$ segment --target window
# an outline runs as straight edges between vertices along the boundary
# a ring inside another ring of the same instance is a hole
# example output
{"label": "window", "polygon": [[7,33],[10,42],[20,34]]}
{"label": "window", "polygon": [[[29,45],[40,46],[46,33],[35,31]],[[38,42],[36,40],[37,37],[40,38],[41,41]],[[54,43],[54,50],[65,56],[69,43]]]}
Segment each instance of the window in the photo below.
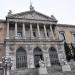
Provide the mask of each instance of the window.
{"label": "window", "polygon": [[36,37],[36,32],[33,32],[33,36]]}
{"label": "window", "polygon": [[42,51],[40,48],[36,47],[34,50],[33,55],[34,53],[34,64],[36,68],[40,67],[39,62],[40,59],[43,60],[43,56]]}
{"label": "window", "polygon": [[74,43],[75,41],[75,33],[72,33],[73,39]]}
{"label": "window", "polygon": [[55,48],[54,47],[50,47],[52,48],[49,48],[49,54],[50,60],[52,65],[60,65],[57,52]]}
{"label": "window", "polygon": [[47,36],[49,37],[49,32],[47,32]]}
{"label": "window", "polygon": [[59,32],[59,39],[65,41],[65,36],[63,31]]}
{"label": "window", "polygon": [[27,57],[26,50],[24,50],[21,46],[18,50],[17,48],[16,55],[16,68],[26,68],[27,66]]}
{"label": "window", "polygon": [[22,36],[22,32],[18,32],[17,34],[18,38],[21,38]]}

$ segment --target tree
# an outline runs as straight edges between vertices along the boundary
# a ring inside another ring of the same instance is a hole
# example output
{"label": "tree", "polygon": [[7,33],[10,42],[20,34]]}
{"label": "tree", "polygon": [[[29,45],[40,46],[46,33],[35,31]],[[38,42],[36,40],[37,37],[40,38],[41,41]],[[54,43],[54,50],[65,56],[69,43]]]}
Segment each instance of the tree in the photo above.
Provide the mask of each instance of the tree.
{"label": "tree", "polygon": [[71,42],[71,44],[73,54],[73,58],[75,62],[75,48]]}
{"label": "tree", "polygon": [[71,51],[67,43],[65,42],[64,41],[64,46],[66,57],[66,58],[69,62],[71,58]]}

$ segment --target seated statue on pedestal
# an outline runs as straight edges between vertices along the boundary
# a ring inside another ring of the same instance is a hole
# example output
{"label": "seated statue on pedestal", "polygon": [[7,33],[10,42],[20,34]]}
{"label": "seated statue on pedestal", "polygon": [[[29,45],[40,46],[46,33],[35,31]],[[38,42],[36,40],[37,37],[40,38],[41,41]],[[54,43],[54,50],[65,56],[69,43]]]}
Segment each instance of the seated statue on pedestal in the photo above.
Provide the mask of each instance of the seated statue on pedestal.
{"label": "seated statue on pedestal", "polygon": [[39,74],[48,74],[44,61],[40,59],[39,62],[40,67],[39,70]]}
{"label": "seated statue on pedestal", "polygon": [[41,67],[45,67],[45,65],[44,61],[40,59],[39,62],[39,66]]}

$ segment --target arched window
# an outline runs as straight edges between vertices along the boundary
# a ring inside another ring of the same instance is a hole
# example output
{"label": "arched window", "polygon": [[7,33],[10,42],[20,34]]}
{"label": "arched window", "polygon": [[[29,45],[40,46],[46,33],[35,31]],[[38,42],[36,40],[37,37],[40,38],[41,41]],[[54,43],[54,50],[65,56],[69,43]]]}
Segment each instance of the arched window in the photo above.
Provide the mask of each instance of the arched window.
{"label": "arched window", "polygon": [[49,54],[51,65],[60,65],[57,52],[55,48],[54,47],[50,47],[52,48],[49,48]]}
{"label": "arched window", "polygon": [[40,59],[43,60],[43,56],[42,51],[40,48],[36,47],[34,50],[34,61],[35,67],[39,67],[39,61]]}
{"label": "arched window", "polygon": [[16,68],[26,68],[27,66],[27,55],[25,50],[23,49],[25,48],[19,47],[21,48],[17,49],[16,54]]}

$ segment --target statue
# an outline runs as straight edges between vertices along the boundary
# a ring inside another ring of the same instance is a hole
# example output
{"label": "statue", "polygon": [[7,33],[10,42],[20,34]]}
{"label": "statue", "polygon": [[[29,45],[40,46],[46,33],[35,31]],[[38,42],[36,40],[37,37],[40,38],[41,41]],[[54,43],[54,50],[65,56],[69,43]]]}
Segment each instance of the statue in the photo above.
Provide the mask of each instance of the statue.
{"label": "statue", "polygon": [[40,59],[39,62],[40,67],[45,67],[45,65],[44,61]]}
{"label": "statue", "polygon": [[48,74],[44,61],[40,59],[39,62],[40,67],[39,70],[39,74]]}
{"label": "statue", "polygon": [[63,72],[67,71],[71,71],[70,65],[68,64],[66,60],[63,59],[62,62],[63,62],[62,67]]}
{"label": "statue", "polygon": [[9,10],[8,15],[9,17],[12,13],[12,10]]}

